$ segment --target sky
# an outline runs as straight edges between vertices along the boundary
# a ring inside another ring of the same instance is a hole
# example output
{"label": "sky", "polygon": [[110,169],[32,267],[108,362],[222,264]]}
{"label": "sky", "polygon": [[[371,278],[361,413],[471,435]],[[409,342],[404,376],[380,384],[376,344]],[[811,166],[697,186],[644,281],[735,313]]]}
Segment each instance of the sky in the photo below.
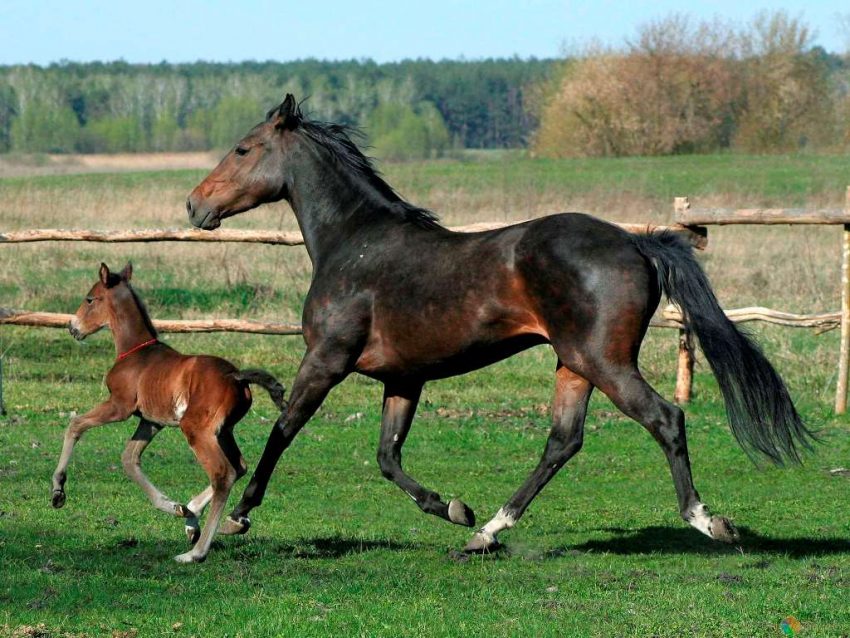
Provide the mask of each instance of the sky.
{"label": "sky", "polygon": [[817,32],[816,42],[831,52],[844,52],[850,45],[850,4],[845,0],[783,0],[779,2],[727,0],[709,2],[616,0],[581,2],[546,0],[433,0],[426,2],[359,0],[230,0],[226,1],[104,0],[0,0],[0,64],[34,63],[43,65],[59,61],[123,60],[134,63],[265,60],[285,61],[310,57],[329,60],[370,58],[380,63],[410,58],[448,59],[502,57],[556,57],[594,41],[615,45],[634,35],[638,25],[678,12],[700,19],[725,18],[739,24],[748,23],[758,11],[781,9],[803,20]]}

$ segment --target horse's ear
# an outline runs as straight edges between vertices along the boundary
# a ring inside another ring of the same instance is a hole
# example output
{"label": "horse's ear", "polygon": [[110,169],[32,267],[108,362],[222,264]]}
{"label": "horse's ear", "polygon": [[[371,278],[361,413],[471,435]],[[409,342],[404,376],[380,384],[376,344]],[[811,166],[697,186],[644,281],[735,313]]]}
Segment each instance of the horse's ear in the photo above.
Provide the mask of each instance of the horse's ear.
{"label": "horse's ear", "polygon": [[125,282],[129,282],[132,276],[133,268],[131,262],[128,262],[122,270],[120,274],[121,277]]}
{"label": "horse's ear", "polygon": [[100,280],[103,285],[107,285],[109,278],[110,272],[108,266],[102,262],[100,266],[99,272],[99,276]]}
{"label": "horse's ear", "polygon": [[271,110],[267,115],[267,121],[273,121],[277,129],[295,129],[300,122],[301,114],[293,94],[287,94],[281,104],[276,108]]}

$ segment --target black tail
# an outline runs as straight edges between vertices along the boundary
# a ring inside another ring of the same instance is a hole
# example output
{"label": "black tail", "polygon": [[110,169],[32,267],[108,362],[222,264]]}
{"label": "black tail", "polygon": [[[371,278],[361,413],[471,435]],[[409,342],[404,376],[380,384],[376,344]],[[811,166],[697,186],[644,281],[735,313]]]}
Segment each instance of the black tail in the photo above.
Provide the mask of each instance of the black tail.
{"label": "black tail", "polygon": [[240,381],[258,385],[266,389],[275,405],[283,412],[286,408],[287,404],[285,398],[285,387],[272,375],[264,370],[256,369],[244,369],[233,374],[234,378]]}
{"label": "black tail", "polygon": [[804,425],[792,402],[784,382],[756,344],[730,321],[723,312],[701,267],[694,257],[690,246],[685,240],[670,232],[634,235],[635,246],[655,265],[662,290],[683,311],[685,321],[697,336],[706,358],[717,380],[726,405],[727,415],[733,435],[751,458],[759,451],[778,465],[786,461],[800,462],[800,447],[810,449],[814,436]]}

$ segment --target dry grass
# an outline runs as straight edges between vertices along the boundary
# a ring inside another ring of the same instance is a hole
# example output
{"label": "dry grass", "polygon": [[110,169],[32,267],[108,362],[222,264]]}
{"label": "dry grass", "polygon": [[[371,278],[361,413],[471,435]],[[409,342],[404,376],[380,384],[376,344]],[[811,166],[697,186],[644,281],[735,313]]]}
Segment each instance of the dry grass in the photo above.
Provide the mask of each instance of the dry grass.
{"label": "dry grass", "polygon": [[178,153],[167,153],[76,154],[0,155],[0,178],[74,174],[100,172],[156,171],[186,169],[211,169],[216,163],[219,155],[214,152],[190,152]]}

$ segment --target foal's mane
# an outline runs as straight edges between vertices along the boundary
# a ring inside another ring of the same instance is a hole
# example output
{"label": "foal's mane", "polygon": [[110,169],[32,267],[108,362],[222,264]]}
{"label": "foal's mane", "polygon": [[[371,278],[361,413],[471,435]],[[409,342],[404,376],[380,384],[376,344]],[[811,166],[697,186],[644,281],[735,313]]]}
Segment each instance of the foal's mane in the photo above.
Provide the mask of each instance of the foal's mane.
{"label": "foal's mane", "polygon": [[296,109],[295,116],[299,121],[299,129],[311,140],[326,149],[334,160],[364,181],[389,202],[388,208],[392,213],[406,221],[424,228],[441,228],[438,216],[431,211],[414,205],[404,200],[382,177],[374,165],[373,159],[365,155],[353,141],[351,137],[362,137],[362,132],[355,127],[307,119],[302,113],[299,105]]}
{"label": "foal's mane", "polygon": [[146,307],[144,303],[133,288],[128,283],[127,287],[130,292],[135,303],[140,313],[145,326],[154,338],[158,336],[157,331],[154,326]]}

